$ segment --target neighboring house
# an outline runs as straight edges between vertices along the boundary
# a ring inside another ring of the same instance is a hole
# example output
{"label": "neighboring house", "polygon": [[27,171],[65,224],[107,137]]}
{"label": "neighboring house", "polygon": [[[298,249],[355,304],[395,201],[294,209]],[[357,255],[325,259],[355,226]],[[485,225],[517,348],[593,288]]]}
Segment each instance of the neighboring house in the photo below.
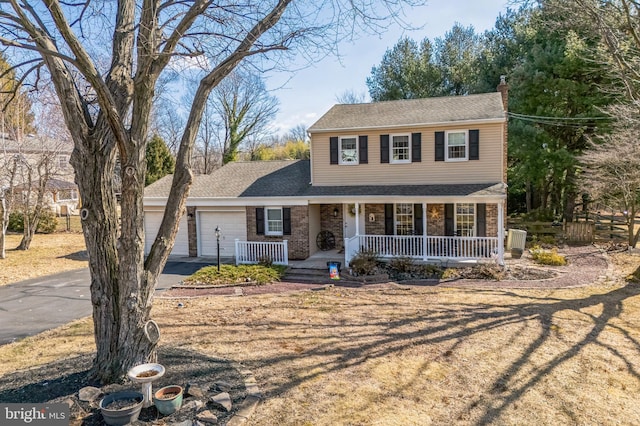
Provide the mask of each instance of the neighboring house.
{"label": "neighboring house", "polygon": [[[69,161],[74,145],[69,141],[63,141],[30,135],[25,136],[19,141],[14,140],[5,134],[0,134],[0,189],[9,190],[11,175],[16,165],[12,189],[14,193],[19,192],[24,196],[29,193],[28,188],[31,187],[33,196],[33,189],[37,187],[40,172],[47,173],[48,179],[44,196],[46,205],[56,213],[66,212],[71,213],[76,209],[79,201],[77,186],[74,182],[74,171]],[[28,180],[28,168],[32,169],[31,182],[30,186]]]}
{"label": "neighboring house", "polygon": [[[215,227],[221,228],[221,256],[247,262],[266,255],[262,247],[272,247],[285,240],[289,259],[306,259],[317,251],[327,249],[344,250],[346,263],[360,250],[372,250],[383,256],[408,256],[419,259],[458,259],[503,258],[507,139],[506,117],[507,85],[502,81],[496,93],[362,104],[336,105],[310,127],[311,160],[229,163],[210,175],[196,176],[187,201],[187,213],[181,223],[173,254],[189,256],[216,256]],[[145,188],[146,249],[150,248],[158,228],[171,183],[170,175]]]}

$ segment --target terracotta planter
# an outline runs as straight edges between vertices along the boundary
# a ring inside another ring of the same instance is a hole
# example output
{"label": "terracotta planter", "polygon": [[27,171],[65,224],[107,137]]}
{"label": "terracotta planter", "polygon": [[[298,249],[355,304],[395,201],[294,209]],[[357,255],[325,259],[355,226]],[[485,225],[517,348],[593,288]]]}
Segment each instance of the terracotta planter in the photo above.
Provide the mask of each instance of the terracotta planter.
{"label": "terracotta planter", "polygon": [[161,414],[170,415],[181,408],[183,397],[183,389],[181,386],[173,385],[164,387],[155,392],[153,400],[157,409]]}
{"label": "terracotta planter", "polygon": [[[134,391],[123,391],[107,395],[100,402],[99,406],[104,420],[106,424],[116,426],[129,424],[137,420],[142,408],[143,402],[143,397],[142,393]],[[118,402],[124,407],[118,409]],[[132,401],[128,405],[127,401]]]}

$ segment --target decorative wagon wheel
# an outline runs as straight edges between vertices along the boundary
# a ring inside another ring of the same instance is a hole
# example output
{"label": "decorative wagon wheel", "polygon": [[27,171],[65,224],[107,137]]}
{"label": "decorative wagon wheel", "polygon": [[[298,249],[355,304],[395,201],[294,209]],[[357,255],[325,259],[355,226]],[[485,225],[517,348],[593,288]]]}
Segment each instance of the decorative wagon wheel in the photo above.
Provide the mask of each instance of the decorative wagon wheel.
{"label": "decorative wagon wheel", "polygon": [[322,231],[317,235],[316,242],[317,246],[320,250],[325,251],[330,250],[335,248],[335,238],[332,232],[328,231]]}

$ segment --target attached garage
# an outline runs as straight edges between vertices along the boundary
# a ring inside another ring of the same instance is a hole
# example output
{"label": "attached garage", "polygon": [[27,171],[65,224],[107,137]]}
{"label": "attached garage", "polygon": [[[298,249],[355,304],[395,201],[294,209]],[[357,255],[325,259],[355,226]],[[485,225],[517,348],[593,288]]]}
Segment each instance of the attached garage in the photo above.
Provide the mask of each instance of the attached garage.
{"label": "attached garage", "polygon": [[198,250],[199,256],[217,256],[217,244],[215,234],[216,227],[219,227],[221,231],[220,244],[220,257],[227,258],[235,257],[235,239],[246,241],[247,237],[246,226],[246,211],[243,209],[232,209],[198,210],[198,220],[197,224],[198,234]]}
{"label": "attached garage", "polygon": [[[144,224],[145,234],[145,254],[148,254],[155,239],[160,226],[164,211],[162,210],[145,210]],[[189,256],[188,231],[188,227],[186,215],[181,218],[181,220],[173,249],[170,255],[183,256]]]}

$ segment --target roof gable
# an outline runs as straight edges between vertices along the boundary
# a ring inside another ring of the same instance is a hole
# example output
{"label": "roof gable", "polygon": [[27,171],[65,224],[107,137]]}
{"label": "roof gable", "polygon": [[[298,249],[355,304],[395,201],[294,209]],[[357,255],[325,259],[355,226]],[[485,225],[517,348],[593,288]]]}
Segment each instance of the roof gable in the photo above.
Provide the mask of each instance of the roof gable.
{"label": "roof gable", "polygon": [[357,129],[391,128],[441,124],[455,122],[505,121],[505,116],[501,94],[497,92],[483,94],[389,101],[358,104],[341,104],[335,105],[315,123],[309,129],[309,133],[318,132]]}

